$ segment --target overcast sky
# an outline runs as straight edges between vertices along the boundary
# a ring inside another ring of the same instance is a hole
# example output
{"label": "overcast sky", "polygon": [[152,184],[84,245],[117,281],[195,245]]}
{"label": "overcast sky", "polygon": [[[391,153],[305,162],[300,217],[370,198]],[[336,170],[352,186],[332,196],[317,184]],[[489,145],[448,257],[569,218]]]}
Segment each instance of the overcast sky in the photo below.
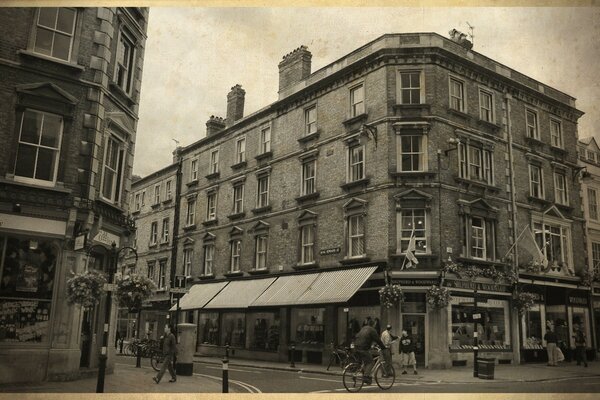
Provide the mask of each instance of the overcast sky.
{"label": "overcast sky", "polygon": [[312,72],[386,33],[434,32],[447,37],[452,27],[467,33],[467,20],[474,28],[474,50],[529,76],[577,98],[577,107],[586,113],[579,121],[579,137],[585,137],[597,134],[593,129],[600,126],[600,8],[543,8],[441,8],[165,8],[151,8],[145,56],[134,168],[134,174],[144,176],[171,163],[176,138],[184,147],[205,136],[205,123],[211,115],[226,117],[226,96],[233,84],[241,84],[246,91],[244,116],[276,101],[278,86],[278,64],[284,55],[301,45],[306,45],[312,53]]}

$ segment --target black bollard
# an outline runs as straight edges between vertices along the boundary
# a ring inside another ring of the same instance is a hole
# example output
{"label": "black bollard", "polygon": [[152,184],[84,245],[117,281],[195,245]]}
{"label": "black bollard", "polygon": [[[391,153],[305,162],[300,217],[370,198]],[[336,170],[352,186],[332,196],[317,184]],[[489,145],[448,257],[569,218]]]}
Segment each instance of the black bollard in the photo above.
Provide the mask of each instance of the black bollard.
{"label": "black bollard", "polygon": [[226,349],[225,356],[222,361],[222,393],[228,393],[228,362],[229,345],[226,345]]}
{"label": "black bollard", "polygon": [[291,347],[291,361],[290,368],[295,368],[295,344],[296,343],[292,342]]}

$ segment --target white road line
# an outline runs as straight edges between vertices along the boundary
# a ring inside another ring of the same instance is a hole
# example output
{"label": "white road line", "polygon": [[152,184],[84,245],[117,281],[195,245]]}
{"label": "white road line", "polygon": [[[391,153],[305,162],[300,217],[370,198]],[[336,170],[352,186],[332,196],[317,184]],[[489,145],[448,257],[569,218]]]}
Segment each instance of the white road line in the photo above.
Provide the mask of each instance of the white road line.
{"label": "white road line", "polygon": [[[237,385],[241,387],[251,393],[262,393],[262,391],[256,387],[247,383],[235,380],[230,379],[229,382]],[[211,375],[195,373],[193,375],[201,376],[213,379],[218,381],[222,381],[222,378],[213,376]]]}
{"label": "white road line", "polygon": [[[229,371],[244,372],[259,374],[261,373],[260,371],[256,371],[246,370],[241,369],[229,368]],[[222,367],[218,367],[208,366],[206,367],[207,369],[222,370]]]}
{"label": "white road line", "polygon": [[324,381],[337,383],[341,383],[341,379],[339,380],[326,379],[320,378],[309,377],[303,376],[299,376],[300,379],[306,379],[313,380]]}

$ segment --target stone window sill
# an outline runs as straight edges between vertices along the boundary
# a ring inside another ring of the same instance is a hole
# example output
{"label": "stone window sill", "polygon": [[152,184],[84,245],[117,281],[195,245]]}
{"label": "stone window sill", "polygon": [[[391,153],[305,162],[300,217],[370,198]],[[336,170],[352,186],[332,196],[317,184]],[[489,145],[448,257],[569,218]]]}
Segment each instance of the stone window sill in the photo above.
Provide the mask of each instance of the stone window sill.
{"label": "stone window sill", "polygon": [[156,209],[160,207],[160,201],[159,203],[155,203],[151,205],[152,210],[153,209]]}
{"label": "stone window sill", "polygon": [[200,280],[206,280],[213,279],[215,278],[214,274],[203,274],[205,275],[200,275],[197,277],[199,281]]}
{"label": "stone window sill", "polygon": [[69,62],[55,58],[36,53],[32,51],[26,50],[18,50],[17,53],[23,55],[40,59],[48,61],[68,67],[72,68],[79,71],[84,71],[85,67],[81,65],[74,63]]}
{"label": "stone window sill", "polygon": [[477,121],[478,124],[485,127],[488,127],[495,131],[495,132],[500,130],[501,128],[501,126],[494,122],[482,120],[481,119]]}
{"label": "stone window sill", "polygon": [[236,271],[234,272],[228,272],[223,274],[224,276],[229,278],[234,277],[244,276],[242,271]]}
{"label": "stone window sill", "polygon": [[257,208],[256,208],[252,210],[253,215],[254,214],[258,214],[271,211],[272,207],[269,205],[266,206]]}
{"label": "stone window sill", "polygon": [[211,179],[215,179],[219,177],[220,176],[220,172],[216,172],[209,174],[205,176],[205,178],[210,180]]}
{"label": "stone window sill", "polygon": [[540,204],[544,206],[550,205],[551,203],[550,201],[545,199],[532,196],[527,196],[528,201],[531,203],[536,203]]}
{"label": "stone window sill", "polygon": [[349,118],[343,121],[342,122],[343,125],[348,126],[361,121],[367,120],[368,116],[368,113],[365,112],[365,113],[360,114]]}
{"label": "stone window sill", "polygon": [[471,116],[468,114],[462,111],[457,110],[453,108],[448,108],[448,113],[451,114],[455,115],[464,119],[469,120],[471,119]]}
{"label": "stone window sill", "polygon": [[233,165],[231,165],[231,169],[235,170],[240,169],[246,167],[247,163],[246,161],[242,161],[242,162],[237,163]]}
{"label": "stone window sill", "polygon": [[267,151],[269,152],[265,152],[254,157],[258,161],[260,161],[272,158],[273,156],[273,152],[271,151]]}
{"label": "stone window sill", "polygon": [[194,186],[198,184],[198,179],[196,179],[186,183],[186,187],[187,186],[189,187]]}
{"label": "stone window sill", "polygon": [[230,220],[234,220],[243,218],[246,215],[245,212],[242,212],[238,213],[232,214],[227,217]]}
{"label": "stone window sill", "polygon": [[541,141],[541,140],[537,138],[531,137],[526,136],[525,139],[526,142],[530,144],[541,146],[545,145],[545,143]]}
{"label": "stone window sill", "polygon": [[263,269],[253,269],[248,271],[249,274],[251,275],[255,275],[268,274],[269,272],[269,270],[265,268]]}
{"label": "stone window sill", "polygon": [[319,192],[314,192],[309,194],[297,197],[295,199],[298,203],[302,203],[306,201],[313,200],[319,198],[320,194]]}
{"label": "stone window sill", "polygon": [[189,231],[197,229],[196,228],[196,224],[191,224],[193,225],[188,225],[183,227],[182,229],[185,231]]}
{"label": "stone window sill", "polygon": [[562,155],[564,155],[568,153],[566,149],[554,146],[551,145],[550,148],[552,152]]}
{"label": "stone window sill", "polygon": [[162,203],[165,204],[172,202],[172,198],[168,198],[170,199],[163,200]]}
{"label": "stone window sill", "polygon": [[216,225],[218,224],[218,220],[216,217],[215,219],[207,220],[202,222],[203,227],[204,226],[209,226]]}
{"label": "stone window sill", "polygon": [[356,187],[362,186],[366,187],[370,181],[370,178],[364,178],[362,179],[340,185],[340,187],[344,190],[348,190],[352,189]]}
{"label": "stone window sill", "polygon": [[484,182],[469,179],[457,177],[455,177],[455,181],[469,186],[474,186],[486,189],[492,192],[500,192],[500,188],[496,186],[490,185]]}
{"label": "stone window sill", "polygon": [[412,172],[406,171],[393,171],[389,173],[394,177],[399,178],[431,178],[436,176],[436,172],[424,171],[416,171]]}
{"label": "stone window sill", "polygon": [[349,265],[353,264],[369,262],[370,258],[365,255],[366,256],[354,257],[345,257],[341,260],[339,262],[343,265]]}
{"label": "stone window sill", "polygon": [[302,270],[315,269],[319,267],[319,264],[315,262],[310,262],[312,263],[298,263],[291,267],[295,270]]}
{"label": "stone window sill", "polygon": [[298,138],[297,141],[302,144],[309,142],[309,141],[318,139],[320,135],[320,131],[318,129],[317,131],[311,134]]}

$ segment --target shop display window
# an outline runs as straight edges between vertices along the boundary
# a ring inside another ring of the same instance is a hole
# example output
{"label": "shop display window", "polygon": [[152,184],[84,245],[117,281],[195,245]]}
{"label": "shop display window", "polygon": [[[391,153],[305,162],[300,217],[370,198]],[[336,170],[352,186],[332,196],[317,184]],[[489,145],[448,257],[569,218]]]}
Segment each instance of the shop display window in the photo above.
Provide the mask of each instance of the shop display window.
{"label": "shop display window", "polygon": [[198,328],[197,332],[198,336],[197,341],[198,344],[203,344],[218,345],[219,335],[219,313],[199,313],[198,322]]}
{"label": "shop display window", "polygon": [[572,314],[571,333],[570,337],[571,341],[571,346],[575,347],[574,335],[576,334],[578,328],[578,324],[583,324],[584,333],[586,338],[586,347],[591,347],[591,333],[589,316],[589,312],[588,308],[580,307],[574,307],[573,306],[571,316]]}
{"label": "shop display window", "polygon": [[248,320],[249,326],[248,332],[250,349],[255,350],[276,351],[278,350],[280,330],[280,325],[279,312],[259,312],[255,313],[248,313]]}
{"label": "shop display window", "polygon": [[303,344],[322,345],[324,342],[324,318],[325,308],[312,308],[300,309],[296,308],[292,309],[291,318],[291,340],[299,344]]}
{"label": "shop display window", "polygon": [[522,348],[528,350],[534,349],[533,350],[543,349],[543,340],[544,332],[542,328],[542,316],[541,305],[536,304],[521,316],[523,338],[522,339]]}
{"label": "shop display window", "polygon": [[450,311],[451,315],[450,336],[450,349],[456,351],[471,351],[473,347],[473,315],[475,311],[480,315],[477,326],[478,336],[478,345],[480,350],[510,350],[509,305],[507,300],[486,299],[478,299],[477,306],[477,310],[475,310],[472,297],[453,297]]}
{"label": "shop display window", "polygon": [[546,307],[546,329],[552,327],[556,333],[559,347],[564,350],[568,349],[569,345],[569,329],[567,321],[567,311],[565,305],[550,305]]}
{"label": "shop display window", "polygon": [[[380,313],[381,308],[378,304],[377,306],[368,306],[348,307],[348,312],[345,312],[343,307],[338,308],[338,343],[342,344],[346,342],[346,335],[352,340],[368,320],[373,320],[375,329],[380,333],[381,332]],[[347,331],[343,328],[346,327]]]}
{"label": "shop display window", "polygon": [[48,323],[50,316],[56,266],[58,253],[55,248],[51,245],[50,241],[0,236],[0,342],[46,342],[48,338]]}
{"label": "shop display window", "polygon": [[222,313],[222,332],[221,343],[225,345],[229,344],[231,347],[246,348],[246,338],[245,315],[244,313]]}

